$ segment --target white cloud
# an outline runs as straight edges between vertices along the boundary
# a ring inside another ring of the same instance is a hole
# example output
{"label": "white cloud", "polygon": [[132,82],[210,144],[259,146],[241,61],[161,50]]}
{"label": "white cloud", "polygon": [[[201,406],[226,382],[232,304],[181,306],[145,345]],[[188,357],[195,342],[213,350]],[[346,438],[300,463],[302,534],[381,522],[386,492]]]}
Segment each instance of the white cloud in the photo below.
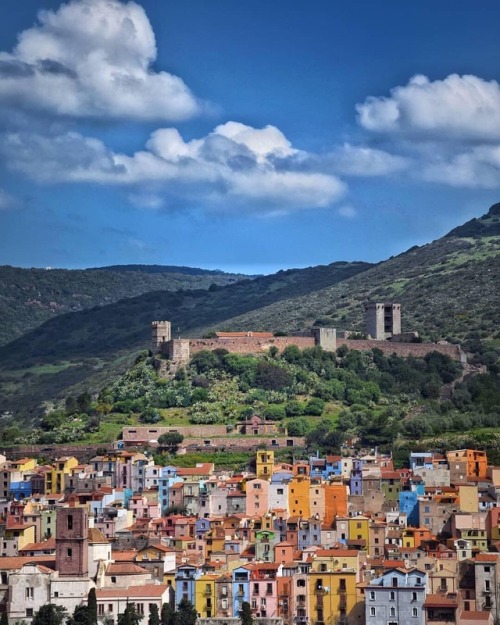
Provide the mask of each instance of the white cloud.
{"label": "white cloud", "polygon": [[0,104],[11,108],[43,112],[50,115],[101,119],[118,118],[177,121],[191,117],[200,111],[201,106],[181,78],[164,71],[156,72],[151,67],[157,55],[154,33],[143,8],[135,2],[121,2],[117,0],[73,0],[54,11],[40,11],[38,17],[39,23],[19,35],[17,44],[12,53],[0,53]]}
{"label": "white cloud", "polygon": [[421,175],[424,180],[442,183],[457,187],[496,189],[500,188],[500,146],[479,146],[466,152],[460,153],[448,159],[435,159],[424,164]]}
{"label": "white cloud", "polygon": [[368,177],[389,175],[406,169],[410,163],[409,159],[398,155],[391,154],[383,150],[370,148],[365,146],[355,146],[347,143],[334,150],[331,154],[331,163],[334,170],[341,174],[349,176],[364,176]]}
{"label": "white cloud", "polygon": [[345,185],[335,175],[311,169],[310,163],[303,171],[299,170],[294,157],[298,152],[278,129],[272,126],[258,129],[228,121],[203,138],[185,142],[177,130],[169,128],[156,130],[146,144],[145,149],[132,155],[113,152],[100,141],[74,132],[52,136],[18,132],[8,134],[0,145],[0,153],[10,168],[41,182],[82,182],[132,186],[129,198],[135,205],[151,209],[196,201],[220,210],[242,206],[247,210],[257,212],[288,212],[292,210],[328,207],[344,195]]}
{"label": "white cloud", "polygon": [[448,141],[470,141],[487,142],[500,140],[500,85],[496,80],[486,81],[476,76],[452,74],[442,80],[430,81],[426,76],[420,75],[415,76],[404,86],[399,86],[392,89],[389,97],[368,97],[364,103],[356,105],[359,122],[365,129],[379,133],[407,135],[418,139]]}
{"label": "white cloud", "polygon": [[395,150],[411,155],[409,174],[415,179],[458,187],[481,188],[500,188],[500,84],[496,81],[487,81],[477,76],[452,74],[442,80],[431,81],[424,75],[414,76],[406,85],[393,88],[389,97],[368,97],[364,103],[357,105],[358,121],[366,130],[377,132]]}

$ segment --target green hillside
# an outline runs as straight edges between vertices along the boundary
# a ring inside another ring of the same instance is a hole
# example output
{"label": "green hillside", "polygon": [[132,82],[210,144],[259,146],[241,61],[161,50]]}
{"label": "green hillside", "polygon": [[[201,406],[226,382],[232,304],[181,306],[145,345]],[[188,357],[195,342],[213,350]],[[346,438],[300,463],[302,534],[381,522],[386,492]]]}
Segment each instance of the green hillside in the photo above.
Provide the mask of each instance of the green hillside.
{"label": "green hillside", "polygon": [[444,237],[421,247],[415,247],[341,283],[312,293],[307,296],[290,299],[226,320],[225,325],[232,328],[247,327],[295,329],[313,324],[335,326],[339,331],[348,330],[364,332],[364,304],[368,301],[396,301],[402,304],[402,331],[418,331],[425,340],[446,340],[455,341],[476,338],[500,339],[498,324],[498,312],[500,308],[500,238],[500,205],[497,204],[484,216],[454,230]]}
{"label": "green hillside", "polygon": [[40,412],[40,402],[66,394],[67,389],[86,380],[94,389],[113,376],[115,368],[123,369],[137,351],[149,347],[150,324],[153,319],[170,319],[175,332],[185,336],[197,335],[197,328],[223,324],[226,319],[295,295],[303,295],[347,279],[370,268],[368,263],[340,263],[299,270],[282,271],[272,276],[243,280],[228,286],[213,285],[207,290],[158,291],[87,310],[59,315],[18,339],[0,348],[0,411],[8,411],[30,418]]}
{"label": "green hillside", "polygon": [[132,297],[156,290],[200,289],[209,288],[211,284],[224,285],[232,283],[245,276],[185,267],[163,266],[126,265],[83,270],[47,269],[32,268],[26,269],[7,266],[0,267],[0,345],[6,344],[38,326],[49,319],[61,314],[83,310],[112,303],[127,297]]}

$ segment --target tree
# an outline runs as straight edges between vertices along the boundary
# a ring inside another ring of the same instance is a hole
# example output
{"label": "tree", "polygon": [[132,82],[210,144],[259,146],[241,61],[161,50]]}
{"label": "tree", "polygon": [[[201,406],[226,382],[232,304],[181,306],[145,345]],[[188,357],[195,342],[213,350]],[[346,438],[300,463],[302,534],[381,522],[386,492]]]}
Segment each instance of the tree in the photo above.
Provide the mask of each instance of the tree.
{"label": "tree", "polygon": [[67,612],[65,608],[59,605],[49,604],[44,604],[35,614],[32,621],[32,625],[61,625],[67,615]]}
{"label": "tree", "polygon": [[178,608],[176,616],[176,625],[196,625],[197,617],[197,613],[195,608],[193,604],[186,599],[182,599],[178,605]]}
{"label": "tree", "polygon": [[138,614],[134,603],[127,603],[126,607],[123,613],[118,615],[118,625],[139,625],[142,619],[142,617]]}
{"label": "tree", "polygon": [[168,432],[159,436],[158,441],[159,447],[166,450],[170,452],[175,452],[184,439],[183,435],[177,432]]}
{"label": "tree", "polygon": [[97,605],[96,592],[95,588],[91,588],[88,594],[87,603],[89,610],[89,625],[97,625]]}
{"label": "tree", "polygon": [[242,608],[240,614],[240,619],[241,625],[253,625],[254,621],[252,613],[250,604],[247,602],[242,602]]}
{"label": "tree", "polygon": [[162,607],[161,614],[161,625],[176,625],[176,614],[174,610],[169,603],[164,603]]}
{"label": "tree", "polygon": [[150,607],[150,612],[148,620],[148,625],[160,625],[160,619],[158,607],[156,604],[151,604]]}
{"label": "tree", "polygon": [[90,622],[90,610],[88,606],[80,605],[75,607],[73,614],[70,618],[67,619],[67,625],[92,625]]}

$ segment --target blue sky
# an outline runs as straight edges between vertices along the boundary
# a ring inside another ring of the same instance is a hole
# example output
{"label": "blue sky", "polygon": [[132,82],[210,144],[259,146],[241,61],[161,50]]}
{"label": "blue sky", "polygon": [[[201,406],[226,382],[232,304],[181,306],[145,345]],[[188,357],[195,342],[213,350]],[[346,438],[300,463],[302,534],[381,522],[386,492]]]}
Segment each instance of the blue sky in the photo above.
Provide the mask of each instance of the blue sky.
{"label": "blue sky", "polygon": [[0,263],[21,266],[85,267],[130,263],[178,264],[253,273],[346,260],[378,261],[441,236],[453,227],[483,213],[500,198],[500,53],[497,34],[500,8],[498,1],[336,2],[329,0],[206,0],[121,2],[117,0],[3,0],[0,34]]}

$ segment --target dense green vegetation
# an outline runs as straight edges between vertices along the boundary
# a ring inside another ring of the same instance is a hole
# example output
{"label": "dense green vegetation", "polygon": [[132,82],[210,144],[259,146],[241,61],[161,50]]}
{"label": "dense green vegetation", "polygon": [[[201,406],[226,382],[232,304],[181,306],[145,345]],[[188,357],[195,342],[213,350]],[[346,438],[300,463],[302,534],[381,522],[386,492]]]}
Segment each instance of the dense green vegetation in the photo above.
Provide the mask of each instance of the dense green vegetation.
{"label": "dense green vegetation", "polygon": [[[135,365],[116,382],[104,388],[94,397],[87,393],[67,397],[64,405],[47,412],[39,422],[39,427],[27,435],[12,426],[0,429],[0,440],[5,443],[14,442],[50,443],[106,441],[105,432],[113,438],[123,425],[140,423],[177,424],[182,423],[225,424],[227,433],[234,432],[237,424],[255,414],[278,423],[283,434],[305,436],[308,450],[336,451],[347,441],[356,446],[388,448],[405,440],[415,440],[448,432],[462,432],[471,428],[500,427],[500,383],[494,370],[462,379],[462,365],[437,352],[430,353],[423,359],[385,355],[378,349],[362,351],[339,348],[336,353],[324,351],[318,347],[302,350],[290,345],[279,355],[274,349],[261,356],[235,354],[222,350],[197,352],[186,369],[179,369],[173,379],[162,378],[157,374],[159,361],[145,352],[138,357]],[[160,437],[159,460],[167,461],[182,441],[182,435]],[[220,466],[236,466],[245,463],[245,455],[219,449],[216,460]],[[117,429],[108,428],[111,422]],[[196,461],[190,454],[189,462]]]}
{"label": "dense green vegetation", "polygon": [[[170,319],[177,334],[184,336],[200,336],[218,329],[248,329],[281,332],[304,330],[315,324],[356,332],[359,337],[364,333],[364,305],[367,300],[396,300],[402,303],[403,331],[417,330],[424,340],[460,342],[474,363],[487,365],[490,374],[499,374],[500,332],[497,325],[500,292],[495,286],[500,283],[499,205],[495,205],[488,214],[451,231],[446,237],[422,247],[416,247],[375,266],[364,263],[336,263],[326,266],[280,272],[274,275],[222,286],[217,284],[218,275],[191,275],[187,269],[180,277],[214,283],[207,289],[158,290],[96,308],[61,314],[0,349],[0,412],[7,422],[12,416],[30,423],[43,413],[45,401],[56,400],[88,390],[95,395],[106,384],[112,384],[132,363],[138,351],[148,347],[151,319]],[[39,323],[29,307],[51,308],[50,301],[59,302],[59,289],[63,299],[76,301],[75,306],[83,308],[91,301],[74,293],[85,293],[83,286],[68,293],[50,282],[55,271],[37,270],[37,287],[23,283],[24,278],[13,274],[9,280],[0,283],[0,294],[10,292],[16,283],[13,298],[25,304],[21,312],[13,314],[20,329],[31,327],[25,317]],[[79,272],[93,283],[94,294],[101,298],[109,296],[108,279],[119,271],[128,296],[133,295],[133,282],[165,277],[158,269],[123,267]],[[427,432],[433,419],[424,410],[414,428]],[[0,313],[8,326],[11,309],[7,295],[0,300]],[[256,374],[260,381],[274,377],[275,369],[263,364]],[[434,380],[428,381],[428,400],[432,399]],[[58,304],[50,315],[67,310]],[[445,415],[455,423],[453,413],[454,407]],[[280,413],[281,408],[270,405],[269,410]]]}

